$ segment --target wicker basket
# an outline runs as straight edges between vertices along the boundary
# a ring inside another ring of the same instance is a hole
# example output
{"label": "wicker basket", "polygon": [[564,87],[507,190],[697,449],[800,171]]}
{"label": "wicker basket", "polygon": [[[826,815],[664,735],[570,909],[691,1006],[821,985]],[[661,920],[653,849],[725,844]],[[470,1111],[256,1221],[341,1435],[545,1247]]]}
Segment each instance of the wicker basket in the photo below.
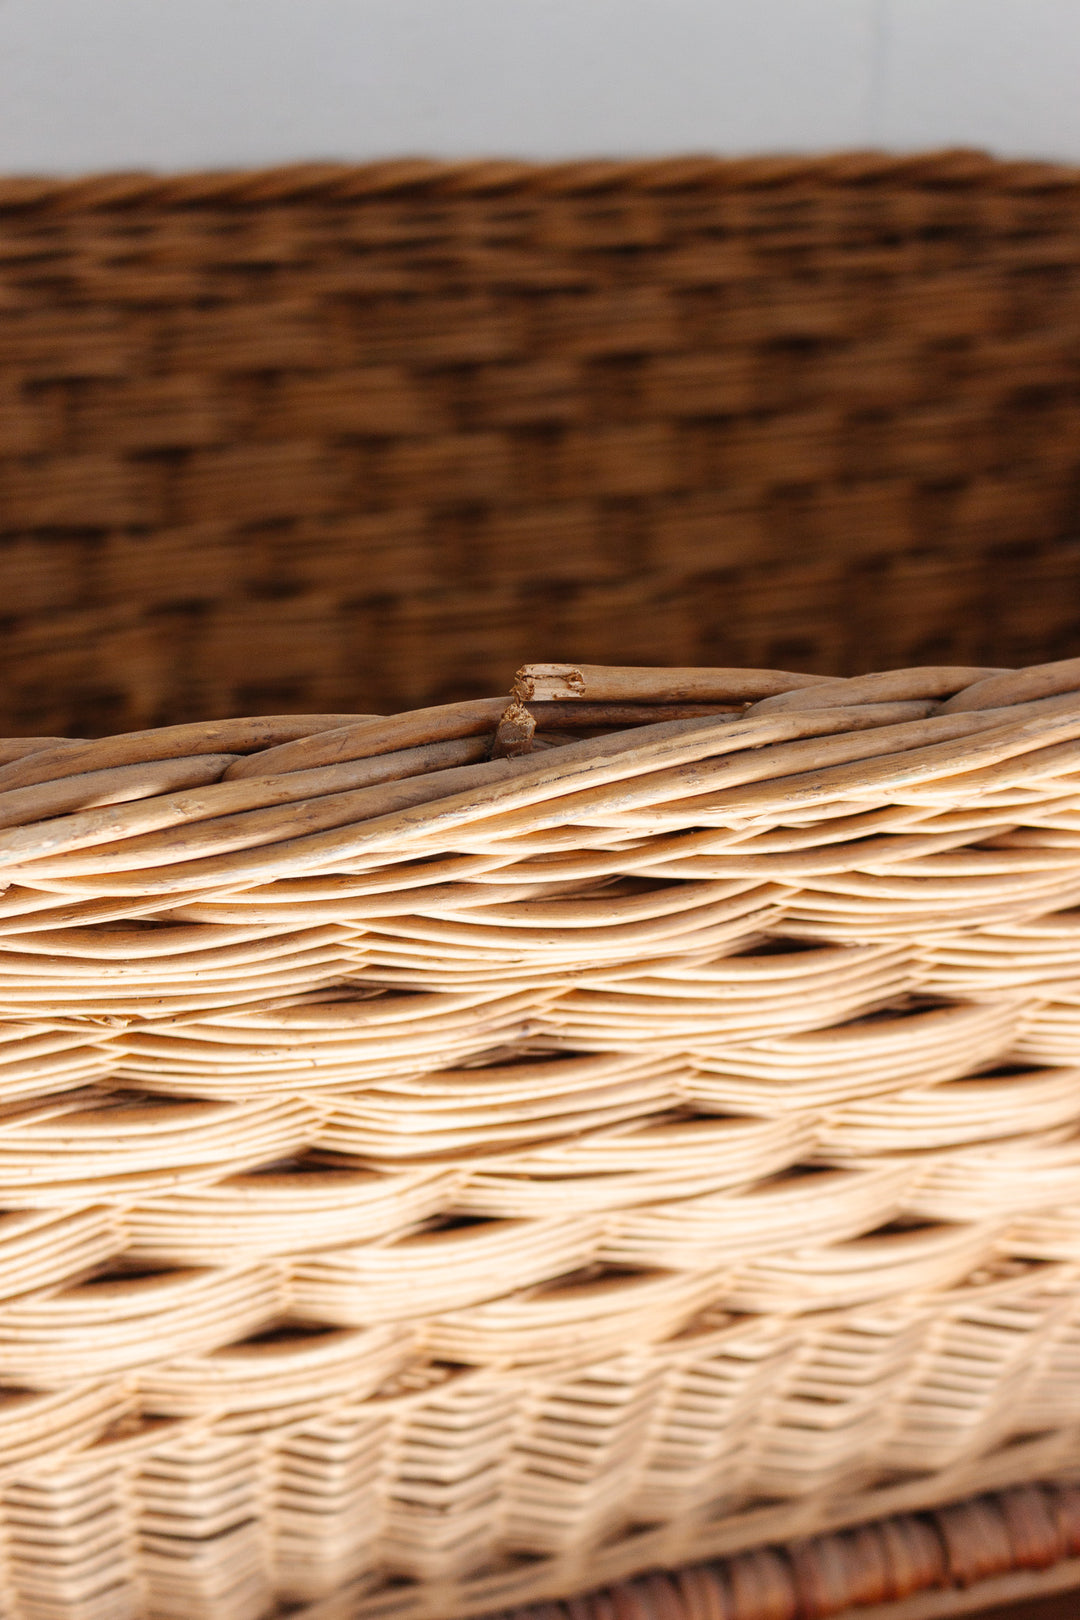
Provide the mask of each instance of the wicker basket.
{"label": "wicker basket", "polygon": [[[3,981],[0,1376],[23,1390],[0,1413],[12,1613],[260,1616],[270,1602],[339,1593],[319,1614],[440,1620],[505,1604],[1069,1470],[1080,1434],[1080,659],[1020,670],[927,667],[844,680],[762,671],[535,666],[521,671],[514,694],[387,717],[300,716],[187,725],[93,741],[20,739],[0,767]],[[855,1541],[852,1596],[900,1579]],[[766,1588],[734,1620],[788,1616]],[[985,1513],[971,1555],[998,1569],[985,1540]],[[790,1617],[836,1612],[802,1595]]]}
{"label": "wicker basket", "polygon": [[847,1607],[914,1620],[1080,1581],[1080,660],[1080,176],[960,155],[797,163],[414,167],[0,185],[0,576],[5,624],[0,756],[0,1610],[14,1620],[254,1620],[280,1609],[326,1620],[450,1620],[539,1603],[530,1620],[820,1620]]}
{"label": "wicker basket", "polygon": [[558,166],[406,164],[173,178],[115,177],[67,184],[0,180],[0,733],[101,733],[258,712],[390,712],[503,690],[526,659],[794,668],[832,675],[927,663],[1023,665],[1080,653],[1080,173],[963,154],[926,157]]}

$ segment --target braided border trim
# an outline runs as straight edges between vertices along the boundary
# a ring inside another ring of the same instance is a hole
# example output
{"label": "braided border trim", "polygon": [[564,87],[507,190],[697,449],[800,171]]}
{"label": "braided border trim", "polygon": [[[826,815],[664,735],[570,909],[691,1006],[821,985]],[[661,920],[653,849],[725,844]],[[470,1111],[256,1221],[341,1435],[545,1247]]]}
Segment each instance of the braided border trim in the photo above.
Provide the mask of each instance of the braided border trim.
{"label": "braided border trim", "polygon": [[267,168],[164,174],[142,172],[97,174],[72,178],[0,176],[0,212],[59,212],[115,210],[147,205],[160,208],[255,207],[271,203],[341,203],[379,197],[486,195],[490,194],[585,195],[623,188],[644,192],[753,190],[800,184],[864,187],[902,183],[921,187],[1018,192],[1080,190],[1080,168],[1046,162],[999,160],[982,151],[953,149],[911,154],[851,151],[817,156],[767,156],[733,159],[696,155],[629,160],[587,160],[540,164],[500,158],[441,162],[420,157],[368,163],[305,163]]}

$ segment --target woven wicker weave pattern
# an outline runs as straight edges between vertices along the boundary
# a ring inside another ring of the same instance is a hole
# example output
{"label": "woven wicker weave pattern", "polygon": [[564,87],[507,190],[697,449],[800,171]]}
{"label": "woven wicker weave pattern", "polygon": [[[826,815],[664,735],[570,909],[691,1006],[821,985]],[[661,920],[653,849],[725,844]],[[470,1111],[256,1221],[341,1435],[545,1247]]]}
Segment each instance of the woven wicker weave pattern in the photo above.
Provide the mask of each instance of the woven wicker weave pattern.
{"label": "woven wicker weave pattern", "polygon": [[66,184],[0,181],[0,599],[4,616],[0,731],[97,733],[256,710],[393,710],[496,690],[525,656],[788,667],[832,673],[931,662],[1023,664],[1077,652],[1080,419],[1080,177],[1076,172],[941,153],[929,157],[553,166],[406,164],[164,179],[119,176]]}
{"label": "woven wicker weave pattern", "polygon": [[[1077,1544],[1077,1511],[1080,1495],[1076,1488],[1021,1487],[919,1516],[899,1515],[849,1531],[823,1535],[783,1548],[759,1548],[716,1564],[648,1576],[618,1587],[492,1618],[498,1620],[669,1620],[772,1620],[814,1620],[855,1610],[861,1620],[928,1620],[931,1615],[954,1614],[1028,1590],[1064,1590],[1066,1580],[1080,1572],[1080,1560],[1069,1557]],[[1016,1578],[1015,1571],[1053,1571],[1045,1585],[1039,1575]],[[995,1580],[1003,1575],[1009,1584],[1003,1588]]]}
{"label": "woven wicker weave pattern", "polygon": [[446,1620],[1043,1476],[1074,1467],[1080,1427],[1080,977],[1080,660],[1020,670],[922,667],[843,681],[761,670],[531,667],[514,694],[392,716],[309,715],[196,724],[84,742],[39,737],[0,744],[0,1100],[0,1380],[17,1390],[0,1409],[4,1604],[20,1620],[172,1614],[253,1620],[277,1600],[311,1602],[360,1582],[325,1614]]}

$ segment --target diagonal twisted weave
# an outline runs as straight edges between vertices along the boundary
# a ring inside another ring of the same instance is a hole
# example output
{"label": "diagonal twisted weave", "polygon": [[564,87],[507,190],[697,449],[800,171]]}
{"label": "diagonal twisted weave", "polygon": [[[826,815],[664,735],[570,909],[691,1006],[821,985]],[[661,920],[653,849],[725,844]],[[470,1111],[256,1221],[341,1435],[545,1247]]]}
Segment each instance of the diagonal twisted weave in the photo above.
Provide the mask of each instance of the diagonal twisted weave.
{"label": "diagonal twisted weave", "polygon": [[1080,172],[965,153],[561,165],[404,163],[193,176],[102,176],[71,182],[0,179],[0,732],[115,732],[211,715],[411,708],[499,690],[524,657],[790,667],[834,674],[921,663],[1028,663],[1075,654],[1080,516]]}
{"label": "diagonal twisted weave", "polygon": [[512,695],[386,716],[315,715],[212,722],[98,739],[24,738],[0,744],[0,1521],[4,1604],[20,1620],[176,1614],[245,1620],[294,1602],[323,1615],[448,1620],[1035,1478],[1074,1468],[1080,1425],[1080,659],[1023,669],[924,667],[839,680],[765,670],[527,666]]}
{"label": "diagonal twisted weave", "polygon": [[502,1615],[495,1620],[675,1620],[824,1620],[828,1616],[853,1613],[861,1620],[927,1620],[976,1611],[985,1617],[988,1604],[996,1605],[1018,1597],[1064,1591],[1077,1583],[1080,1561],[1069,1555],[1077,1545],[1076,1518],[1080,1495],[1075,1486],[1055,1489],[1023,1486],[919,1515],[897,1515],[847,1531],[827,1533],[783,1547],[760,1547],[714,1564],[694,1566],[669,1574],[655,1573],[618,1586]]}

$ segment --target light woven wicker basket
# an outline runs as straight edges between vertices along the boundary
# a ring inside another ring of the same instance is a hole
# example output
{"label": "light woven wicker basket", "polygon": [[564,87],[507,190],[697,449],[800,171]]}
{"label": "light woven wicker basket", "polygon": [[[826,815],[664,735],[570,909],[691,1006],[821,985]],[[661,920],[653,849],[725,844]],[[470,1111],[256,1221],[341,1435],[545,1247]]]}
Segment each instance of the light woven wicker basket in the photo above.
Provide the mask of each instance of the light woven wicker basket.
{"label": "light woven wicker basket", "polygon": [[[249,175],[0,183],[0,733],[0,845],[0,1612],[14,1620],[254,1620],[281,1611],[327,1620],[449,1620],[536,1605],[529,1620],[813,1620],[849,1608],[914,1620],[1080,1581],[1080,544],[1080,174],[943,153],[791,162],[333,167]],[[501,697],[523,657],[594,660],[532,667]]]}
{"label": "light woven wicker basket", "polygon": [[[521,671],[514,695],[382,717],[300,716],[187,725],[87,742],[30,738],[7,744],[0,774],[3,1063],[0,1373],[26,1391],[0,1411],[9,1574],[17,1614],[255,1616],[272,1600],[338,1594],[322,1614],[438,1620],[812,1531],[1069,1469],[1080,1433],[1080,920],[1080,659],[1027,669],[921,668],[846,680],[761,671],[536,666]],[[788,1613],[764,1600],[735,1609],[736,1620]]]}

